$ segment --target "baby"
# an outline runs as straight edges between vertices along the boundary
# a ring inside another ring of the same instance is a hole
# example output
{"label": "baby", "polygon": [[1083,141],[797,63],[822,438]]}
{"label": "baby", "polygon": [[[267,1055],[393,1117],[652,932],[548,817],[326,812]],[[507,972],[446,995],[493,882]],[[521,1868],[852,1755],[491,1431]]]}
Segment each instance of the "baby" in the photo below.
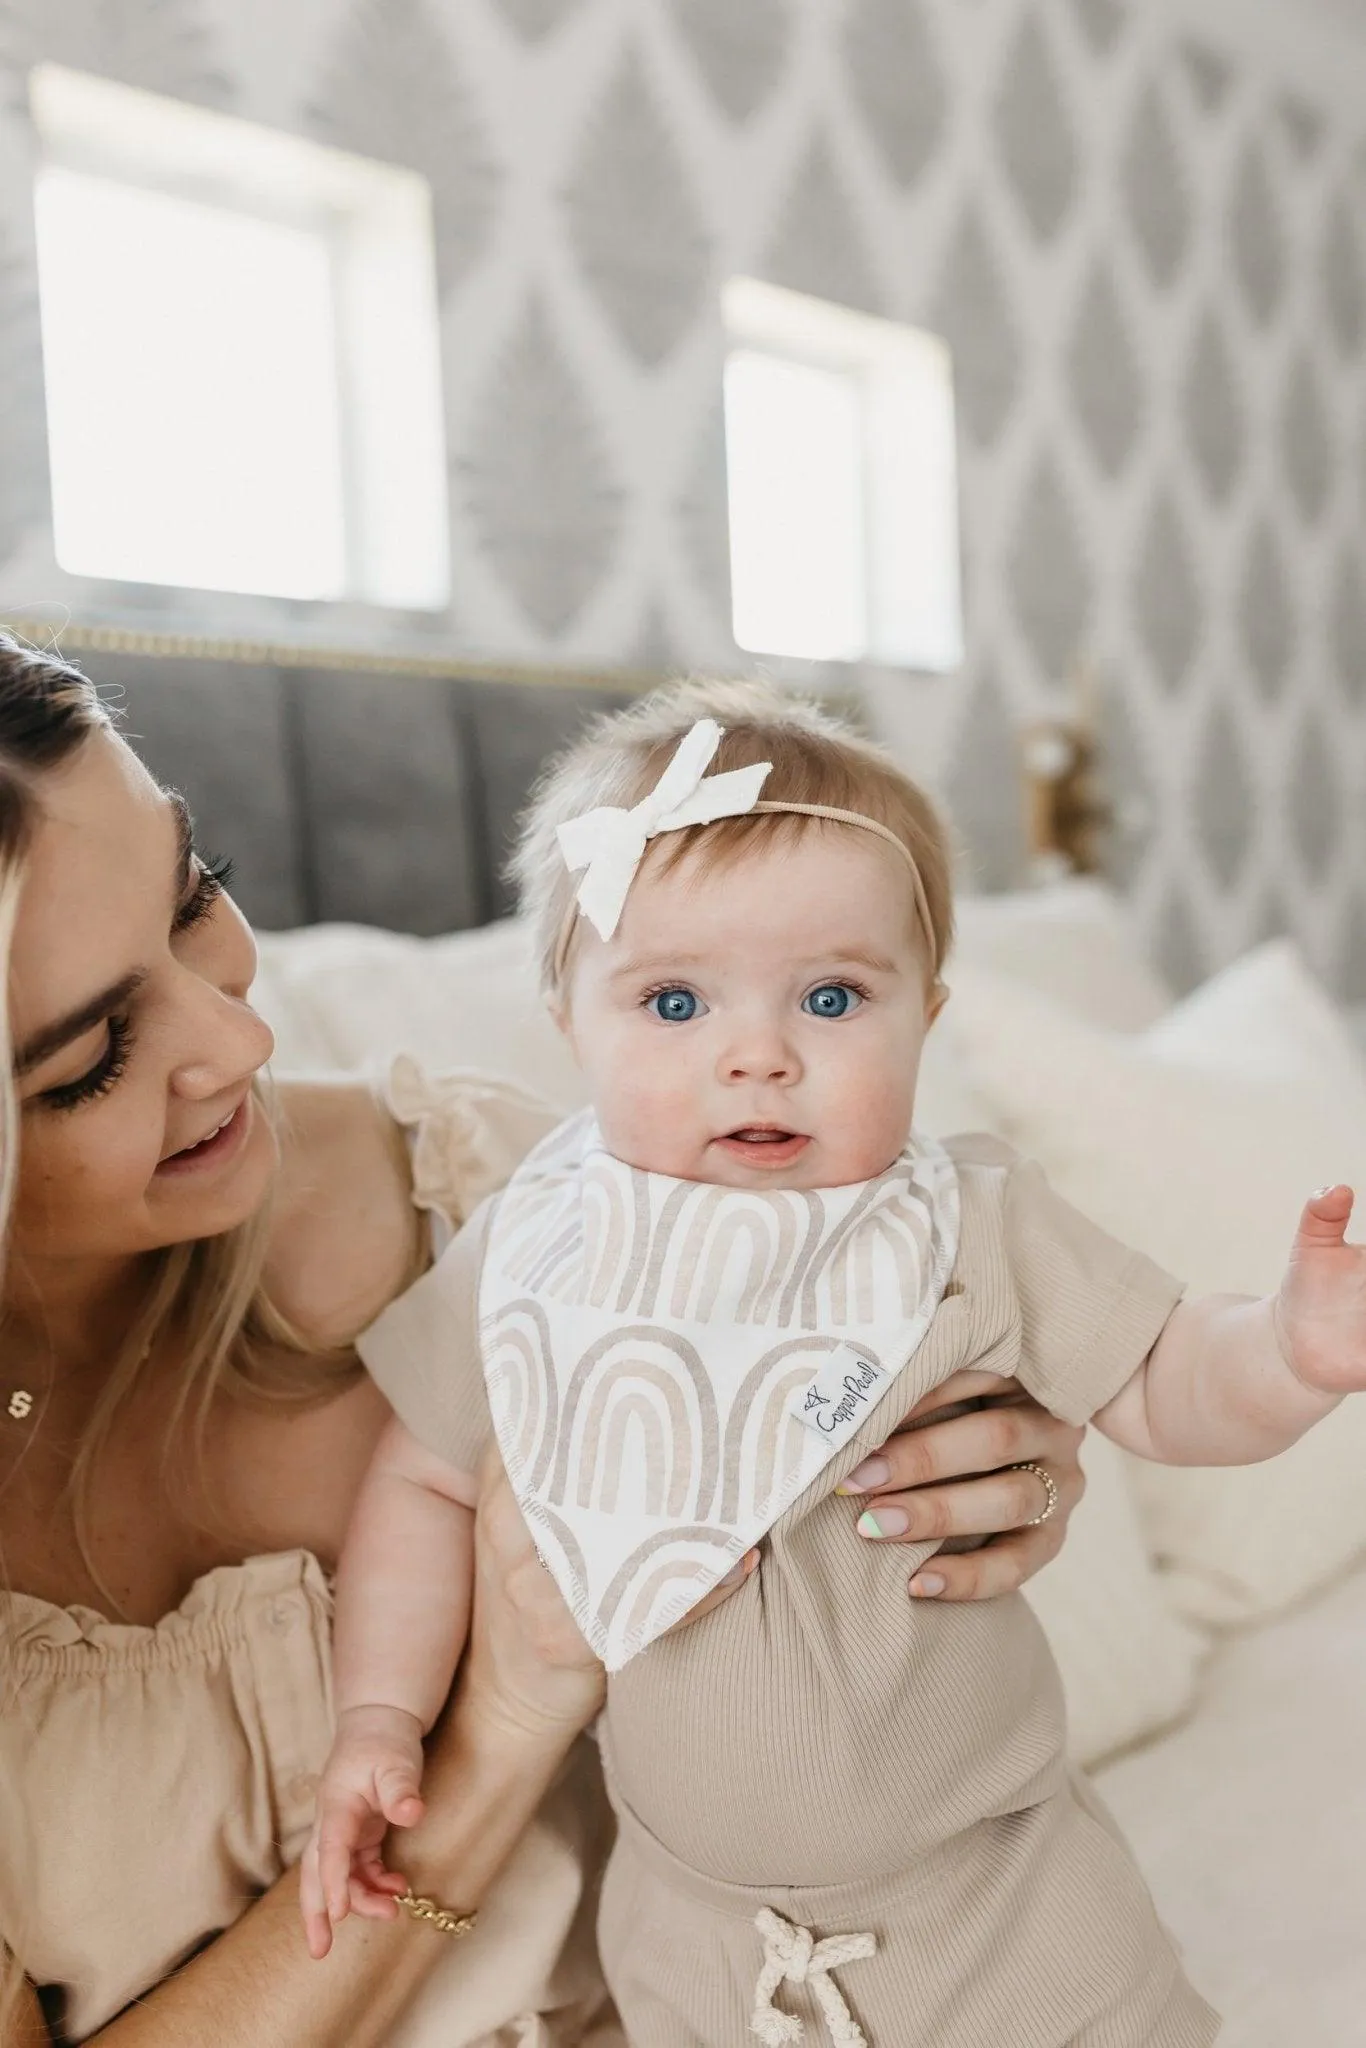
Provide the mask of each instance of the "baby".
{"label": "baby", "polygon": [[[1059,1682],[1024,1600],[950,1606],[891,1598],[902,1555],[847,1540],[860,1463],[927,1392],[967,1365],[1018,1378],[1044,1405],[1148,1458],[1195,1464],[1258,1461],[1286,1447],[1366,1379],[1366,1251],[1344,1243],[1353,1196],[1337,1187],[1309,1200],[1276,1298],[1183,1300],[1181,1284],[1089,1224],[1003,1143],[978,1137],[937,1144],[912,1127],[919,1059],[940,1006],[953,917],[945,835],[931,804],[880,750],[820,710],[750,686],[688,685],[606,720],[559,762],[533,798],[516,865],[550,1003],[585,1073],[592,1105],[551,1134],[361,1344],[396,1413],[363,1488],[338,1575],[336,1629],[337,1736],[322,1787],[306,1913],[314,1954],[347,1910],[390,1915],[403,1882],[382,1867],[382,1838],[420,1816],[421,1739],[444,1703],[467,1623],[475,1466],[492,1431],[545,1562],[611,1674],[599,1738],[619,1832],[605,1882],[598,1934],[608,1980],[635,2048],[721,2048],[829,2039],[839,2048],[1198,2048],[1219,2023],[1185,1980],[1127,1849],[1066,1756]],[[670,1628],[762,1540],[763,1568],[702,1622]]]}

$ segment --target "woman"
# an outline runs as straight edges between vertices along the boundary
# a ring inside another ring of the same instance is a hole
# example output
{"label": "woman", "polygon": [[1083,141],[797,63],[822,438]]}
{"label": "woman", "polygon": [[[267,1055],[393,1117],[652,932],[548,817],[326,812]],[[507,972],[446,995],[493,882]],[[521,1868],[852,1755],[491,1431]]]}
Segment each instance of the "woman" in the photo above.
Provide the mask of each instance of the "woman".
{"label": "woman", "polygon": [[[430,1818],[394,1854],[416,1891],[484,1921],[458,1946],[405,1913],[392,1923],[348,1922],[326,1967],[310,1963],[299,1931],[296,1874],[329,1725],[326,1577],[386,1407],[356,1364],[351,1340],[419,1272],[430,1252],[420,1206],[456,1223],[544,1128],[544,1112],[510,1087],[431,1084],[412,1108],[413,1163],[393,1115],[357,1084],[282,1086],[274,1117],[254,1088],[272,1041],[246,1000],[256,964],[251,936],[214,873],[194,853],[184,807],[147,777],[76,670],[0,637],[0,941],[10,958],[4,1165],[7,1220],[0,1383],[0,1934],[11,1958],[1,2048],[95,2039],[112,2048],[177,2048],[199,2041],[253,2048],[363,2048],[386,2041],[541,2045],[618,2039],[602,2006],[589,1935],[602,1817],[588,1752],[572,1740],[597,1706],[598,1681],[542,1577],[497,1473],[484,1487],[475,1636],[452,1706],[432,1741]],[[1068,1509],[1080,1493],[1076,1435],[1021,1399],[894,1439],[875,1483],[913,1537],[1017,1532],[974,1554],[938,1557],[919,1590],[979,1598],[1018,1584],[1057,1549],[1063,1516],[1020,1530],[1045,1505],[1038,1476],[995,1467],[1044,1465]],[[971,1380],[939,1391],[943,1402],[984,1390]]]}

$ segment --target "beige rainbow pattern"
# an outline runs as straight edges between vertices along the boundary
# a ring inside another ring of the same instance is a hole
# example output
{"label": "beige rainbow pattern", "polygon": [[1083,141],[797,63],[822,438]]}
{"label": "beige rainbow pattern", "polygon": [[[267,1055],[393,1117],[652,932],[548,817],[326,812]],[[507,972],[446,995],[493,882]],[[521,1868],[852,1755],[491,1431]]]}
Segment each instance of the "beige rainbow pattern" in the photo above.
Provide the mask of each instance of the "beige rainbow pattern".
{"label": "beige rainbow pattern", "polygon": [[833,1456],[835,1447],[797,1419],[793,1405],[827,1361],[852,1344],[884,1374],[877,1399],[915,1353],[943,1295],[957,1250],[957,1176],[943,1148],[920,1138],[877,1179],[838,1189],[747,1191],[673,1179],[630,1168],[606,1152],[591,1111],[553,1131],[519,1168],[493,1215],[480,1285],[480,1327],[491,1412],[510,1477],[543,1554],[590,1644],[616,1670],[686,1612],[771,1526]]}

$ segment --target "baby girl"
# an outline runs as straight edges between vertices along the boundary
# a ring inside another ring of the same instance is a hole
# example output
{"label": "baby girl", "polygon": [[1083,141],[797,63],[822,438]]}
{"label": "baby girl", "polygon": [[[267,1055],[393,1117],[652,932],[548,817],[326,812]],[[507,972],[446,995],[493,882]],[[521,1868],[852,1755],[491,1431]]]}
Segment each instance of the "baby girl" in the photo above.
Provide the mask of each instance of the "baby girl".
{"label": "baby girl", "polygon": [[[337,1731],[303,1890],[313,1952],[348,1909],[390,1915],[403,1882],[382,1867],[382,1838],[420,1815],[421,1739],[444,1703],[467,1623],[474,1471],[492,1432],[545,1561],[610,1673],[600,1744],[619,1830],[600,1905],[601,1956],[630,2041],[639,2048],[711,2048],[830,2039],[839,2048],[1196,2048],[1215,2039],[1218,2021],[1186,1982],[1129,1853],[1066,1755],[1059,1682],[1024,1600],[953,1606],[888,1597],[902,1560],[880,1545],[875,1511],[851,1557],[846,1519],[862,1461],[924,1394],[966,1365],[1019,1378],[1042,1404],[1148,1458],[1194,1464],[1256,1461],[1283,1449],[1366,1379],[1366,1251],[1345,1244],[1352,1194],[1336,1187],[1309,1200],[1276,1298],[1183,1300],[1180,1283],[1088,1223],[1005,1145],[981,1136],[937,1144],[912,1124],[919,1056],[941,1004],[952,917],[946,836],[929,802],[880,750],[823,712],[762,688],[689,685],[606,720],[559,762],[533,799],[516,864],[549,1002],[584,1071],[592,1106],[551,1133],[361,1346],[397,1413],[366,1480],[338,1574],[336,1630]],[[763,1567],[702,1622],[671,1627],[762,1541]]]}

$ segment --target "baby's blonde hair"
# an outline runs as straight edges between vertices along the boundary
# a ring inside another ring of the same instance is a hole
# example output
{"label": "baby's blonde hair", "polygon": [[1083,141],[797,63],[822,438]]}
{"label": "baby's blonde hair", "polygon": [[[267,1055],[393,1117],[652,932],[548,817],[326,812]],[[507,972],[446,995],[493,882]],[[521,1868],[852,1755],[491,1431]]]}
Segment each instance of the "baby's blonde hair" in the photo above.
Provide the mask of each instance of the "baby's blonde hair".
{"label": "baby's blonde hair", "polygon": [[[858,812],[888,829],[912,856],[923,886],[933,954],[927,965],[932,983],[938,981],[953,940],[950,834],[934,804],[881,747],[828,710],[765,683],[694,680],[665,687],[626,709],[603,717],[552,763],[532,792],[509,868],[521,910],[530,923],[542,989],[556,998],[572,948],[562,942],[574,912],[578,879],[566,869],[556,837],[558,825],[600,806],[633,807],[654,787],[679,743],[699,718],[715,719],[724,734],[708,773],[721,773],[767,760],[773,765],[762,792],[764,799]],[[748,813],[662,835],[652,843],[646,858],[667,868],[695,854],[705,873],[722,868],[781,834],[791,843],[813,829],[846,829],[800,813]]]}

